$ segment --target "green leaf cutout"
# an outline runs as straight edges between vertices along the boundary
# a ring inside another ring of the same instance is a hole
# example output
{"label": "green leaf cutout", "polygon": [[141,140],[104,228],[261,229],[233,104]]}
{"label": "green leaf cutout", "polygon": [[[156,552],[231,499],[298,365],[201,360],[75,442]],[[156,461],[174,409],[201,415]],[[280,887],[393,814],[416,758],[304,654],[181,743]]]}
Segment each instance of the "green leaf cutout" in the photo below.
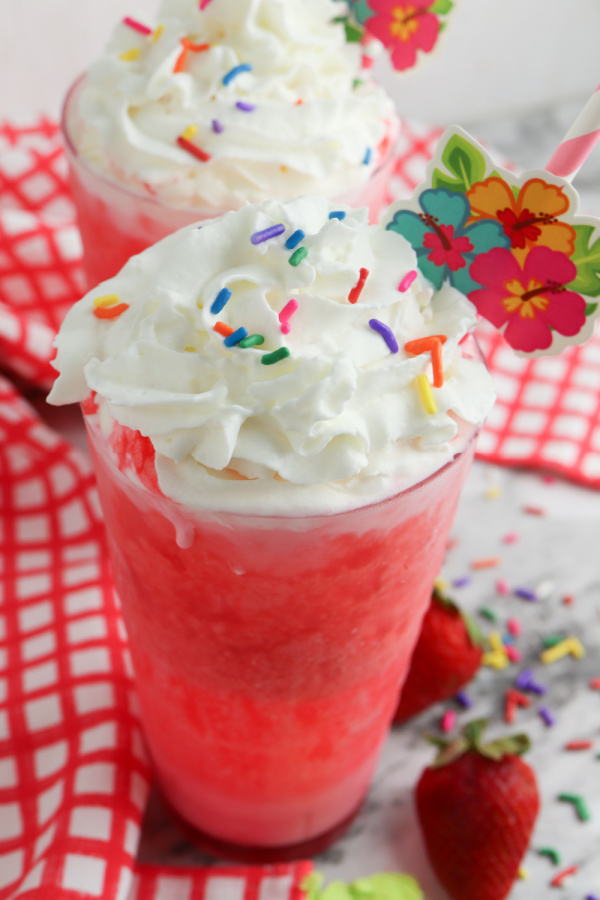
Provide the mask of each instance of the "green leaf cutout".
{"label": "green leaf cutout", "polygon": [[350,5],[351,12],[353,16],[360,25],[363,25],[369,17],[370,18],[374,14],[367,1],[368,0],[355,0]]}
{"label": "green leaf cutout", "polygon": [[442,160],[451,175],[449,175],[436,168],[433,173],[432,184],[433,188],[445,188],[455,192],[466,193],[475,183],[484,180],[486,172],[486,162],[482,153],[472,144],[460,135],[454,133],[445,146],[442,153]]}
{"label": "green leaf cutout", "polygon": [[597,303],[590,303],[586,304],[585,312],[585,316],[587,317],[594,314],[595,313],[597,309],[599,304]]}
{"label": "green leaf cutout", "polygon": [[[574,252],[571,258],[577,267],[577,277],[568,285],[569,289],[581,294],[592,297],[600,297],[600,238],[593,243],[591,243],[595,228],[585,224],[575,226],[576,239]],[[586,315],[590,314],[586,308]]]}
{"label": "green leaf cutout", "polygon": [[454,4],[453,4],[452,0],[435,0],[435,2],[429,7],[428,12],[434,13],[440,15],[444,15],[450,12]]}
{"label": "green leaf cutout", "polygon": [[347,43],[356,43],[360,42],[362,38],[364,33],[364,29],[360,26],[356,25],[350,21],[346,21],[345,26],[345,35]]}

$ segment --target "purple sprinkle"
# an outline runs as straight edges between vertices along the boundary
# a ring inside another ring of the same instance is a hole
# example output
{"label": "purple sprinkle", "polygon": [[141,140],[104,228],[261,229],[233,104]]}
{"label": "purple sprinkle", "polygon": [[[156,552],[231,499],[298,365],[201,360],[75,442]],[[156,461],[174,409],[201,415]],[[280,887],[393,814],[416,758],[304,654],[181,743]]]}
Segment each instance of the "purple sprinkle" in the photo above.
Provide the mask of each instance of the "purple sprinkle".
{"label": "purple sprinkle", "polygon": [[553,715],[547,707],[542,706],[538,708],[538,713],[543,720],[547,726],[551,727],[555,725],[556,721]]}
{"label": "purple sprinkle", "polygon": [[240,110],[246,112],[252,112],[256,108],[254,104],[242,101],[238,101],[235,105]]}
{"label": "purple sprinkle", "polygon": [[543,695],[547,693],[547,687],[536,682],[533,669],[524,669],[517,677],[515,681],[515,686],[523,690],[527,690],[538,694]]}
{"label": "purple sprinkle", "polygon": [[536,602],[537,598],[536,592],[530,589],[525,588],[521,587],[513,588],[513,593],[520,598],[532,602]]}
{"label": "purple sprinkle", "polygon": [[212,128],[215,133],[219,134],[223,133],[224,127],[217,119],[213,119],[211,125],[212,123]]}
{"label": "purple sprinkle", "polygon": [[250,236],[251,243],[255,245],[282,234],[285,230],[285,225],[281,223],[269,227],[261,231],[256,232]]}
{"label": "purple sprinkle", "polygon": [[585,900],[598,900],[597,895],[587,894]]}
{"label": "purple sprinkle", "polygon": [[469,696],[466,692],[461,690],[455,694],[455,699],[463,708],[467,709],[472,708],[473,702]]}
{"label": "purple sprinkle", "polygon": [[452,587],[459,588],[464,587],[470,584],[472,580],[470,576],[467,575],[453,580],[452,583]]}
{"label": "purple sprinkle", "polygon": [[397,353],[399,348],[397,341],[391,329],[384,323],[377,319],[374,318],[369,320],[369,326],[380,334],[383,338],[391,353]]}

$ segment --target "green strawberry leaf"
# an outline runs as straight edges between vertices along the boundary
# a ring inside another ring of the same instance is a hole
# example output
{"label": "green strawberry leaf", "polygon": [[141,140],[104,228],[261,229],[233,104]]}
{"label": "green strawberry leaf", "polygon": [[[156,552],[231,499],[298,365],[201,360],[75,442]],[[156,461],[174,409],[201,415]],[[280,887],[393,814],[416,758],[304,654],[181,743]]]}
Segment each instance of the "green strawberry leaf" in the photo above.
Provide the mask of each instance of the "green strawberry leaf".
{"label": "green strawberry leaf", "polygon": [[466,724],[463,729],[463,733],[465,738],[469,743],[470,746],[477,749],[479,746],[480,739],[488,724],[486,719],[478,719]]}
{"label": "green strawberry leaf", "polygon": [[498,739],[488,744],[478,747],[479,752],[483,755],[494,760],[499,760],[508,755],[521,755],[528,751],[531,746],[531,742],[529,738],[526,734],[515,735]]}
{"label": "green strawberry leaf", "polygon": [[[567,286],[570,290],[587,296],[594,297],[600,296],[600,238],[592,244],[592,238],[595,231],[595,227],[586,224],[575,226],[576,239],[574,252],[571,258],[577,267],[577,277]],[[586,315],[590,314],[586,309]]]}
{"label": "green strawberry leaf", "polygon": [[313,871],[303,879],[300,885],[301,890],[305,892],[306,896],[306,900],[316,900],[322,887],[324,881],[324,877],[320,872]]}
{"label": "green strawberry leaf", "polygon": [[351,11],[353,16],[360,25],[363,25],[369,17],[370,18],[374,14],[369,5],[368,0],[355,0],[350,5]]}
{"label": "green strawberry leaf", "polygon": [[445,188],[451,191],[465,193],[477,182],[484,180],[486,171],[486,162],[484,157],[477,147],[460,135],[454,134],[448,141],[442,152],[442,160],[450,174],[445,173],[441,170],[436,168],[432,174],[432,188]]}
{"label": "green strawberry leaf", "polygon": [[433,13],[440,15],[444,15],[449,13],[454,5],[452,0],[435,0],[435,2],[431,5],[427,11]]}

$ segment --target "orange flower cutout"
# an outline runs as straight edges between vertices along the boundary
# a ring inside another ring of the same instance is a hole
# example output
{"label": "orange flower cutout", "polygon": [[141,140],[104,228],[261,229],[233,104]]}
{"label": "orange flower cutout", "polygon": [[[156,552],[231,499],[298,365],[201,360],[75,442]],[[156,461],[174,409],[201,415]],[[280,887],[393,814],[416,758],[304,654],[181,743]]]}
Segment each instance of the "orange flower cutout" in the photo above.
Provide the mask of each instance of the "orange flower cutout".
{"label": "orange flower cutout", "polygon": [[498,177],[493,176],[475,185],[466,193],[471,205],[472,217],[470,221],[477,221],[482,218],[493,219],[501,223],[506,235],[510,238],[513,255],[522,265],[532,246],[543,246],[570,256],[574,253],[576,233],[573,227],[565,222],[559,221],[559,217],[569,210],[569,200],[560,186],[546,182],[540,178],[532,178],[521,187],[516,197],[508,183]]}

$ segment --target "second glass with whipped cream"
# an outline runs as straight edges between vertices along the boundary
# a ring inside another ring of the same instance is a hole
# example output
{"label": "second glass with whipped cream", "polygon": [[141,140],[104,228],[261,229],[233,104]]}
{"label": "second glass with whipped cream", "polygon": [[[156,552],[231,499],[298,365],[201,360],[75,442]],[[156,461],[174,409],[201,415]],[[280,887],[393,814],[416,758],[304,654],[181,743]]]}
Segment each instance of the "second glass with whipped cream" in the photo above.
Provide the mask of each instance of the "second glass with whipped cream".
{"label": "second glass with whipped cream", "polygon": [[362,45],[346,41],[344,24],[338,21],[345,4],[328,0],[216,0],[204,5],[194,0],[164,0],[153,25],[126,16],[118,26],[104,57],[93,65],[70,93],[64,107],[63,130],[70,162],[72,189],[84,246],[84,262],[90,286],[115,274],[128,258],[185,224],[219,215],[247,203],[319,193],[348,204],[369,206],[375,219],[385,201],[393,159],[392,148],[399,126],[392,100],[369,77]]}
{"label": "second glass with whipped cream", "polygon": [[475,323],[474,306],[450,285],[435,293],[417,272],[415,252],[401,236],[368,223],[366,210],[341,209],[315,197],[245,207],[206,224],[183,229],[134,258],[117,277],[93,290],[69,312],[58,339],[57,378],[51,402],[83,402],[118,589],[129,636],[144,724],[160,786],[172,808],[221,852],[234,857],[260,852],[268,858],[313,853],[333,838],[356,811],[367,791],[443,556],[447,535],[473,452],[474,437],[494,398],[482,361],[470,357],[461,341]]}

